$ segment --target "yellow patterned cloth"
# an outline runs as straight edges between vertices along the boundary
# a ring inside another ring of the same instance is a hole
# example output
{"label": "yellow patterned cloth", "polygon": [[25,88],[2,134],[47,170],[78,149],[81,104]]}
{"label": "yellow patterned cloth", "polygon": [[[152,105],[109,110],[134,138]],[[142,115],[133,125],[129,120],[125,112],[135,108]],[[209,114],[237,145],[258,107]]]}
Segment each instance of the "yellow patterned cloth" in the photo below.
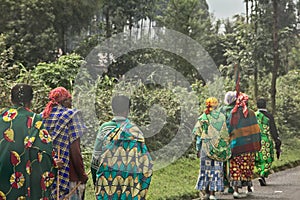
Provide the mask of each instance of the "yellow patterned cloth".
{"label": "yellow patterned cloth", "polygon": [[100,155],[99,167],[97,172],[96,189],[96,196],[98,200],[115,199],[133,199],[131,200],[145,199],[151,181],[152,173],[152,160],[145,144],[145,142],[142,131],[127,119],[126,120],[117,122],[115,128],[108,132],[103,141],[103,149]]}

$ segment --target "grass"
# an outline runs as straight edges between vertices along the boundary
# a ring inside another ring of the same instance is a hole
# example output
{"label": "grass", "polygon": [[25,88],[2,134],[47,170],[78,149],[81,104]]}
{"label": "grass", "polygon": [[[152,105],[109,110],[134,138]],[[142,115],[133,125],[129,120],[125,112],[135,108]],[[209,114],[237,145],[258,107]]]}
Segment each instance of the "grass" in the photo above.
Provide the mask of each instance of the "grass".
{"label": "grass", "polygon": [[[194,188],[197,180],[199,168],[199,160],[191,158],[182,158],[168,166],[164,168],[154,172],[152,179],[151,184],[148,195],[148,200],[177,200],[191,199],[197,197],[198,192]],[[282,152],[281,158],[273,163],[273,170],[278,171],[293,167],[300,164],[300,139],[293,138],[284,140],[283,139]],[[95,198],[94,195],[91,177],[91,175],[87,185],[86,195],[86,199],[90,200]]]}

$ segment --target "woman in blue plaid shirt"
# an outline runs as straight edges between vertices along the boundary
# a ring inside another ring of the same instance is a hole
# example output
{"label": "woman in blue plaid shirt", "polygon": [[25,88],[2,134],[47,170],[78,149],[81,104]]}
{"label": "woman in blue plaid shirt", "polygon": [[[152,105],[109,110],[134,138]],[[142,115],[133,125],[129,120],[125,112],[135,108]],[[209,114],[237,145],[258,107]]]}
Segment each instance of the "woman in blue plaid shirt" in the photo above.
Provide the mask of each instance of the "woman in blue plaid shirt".
{"label": "woman in blue plaid shirt", "polygon": [[[57,198],[57,194],[59,193],[59,199],[69,197],[72,199],[83,199],[84,189],[84,185],[87,181],[88,177],[85,172],[80,147],[80,138],[83,134],[85,130],[85,127],[81,120],[80,114],[77,110],[71,109],[71,95],[64,87],[58,87],[49,92],[49,101],[43,112],[43,120],[45,127],[51,135],[53,142],[53,146],[57,154],[62,160],[64,164],[58,173],[58,179],[56,179],[53,185],[52,196],[53,200]],[[77,188],[75,192],[70,195],[68,195],[79,182],[81,182],[82,186]]]}

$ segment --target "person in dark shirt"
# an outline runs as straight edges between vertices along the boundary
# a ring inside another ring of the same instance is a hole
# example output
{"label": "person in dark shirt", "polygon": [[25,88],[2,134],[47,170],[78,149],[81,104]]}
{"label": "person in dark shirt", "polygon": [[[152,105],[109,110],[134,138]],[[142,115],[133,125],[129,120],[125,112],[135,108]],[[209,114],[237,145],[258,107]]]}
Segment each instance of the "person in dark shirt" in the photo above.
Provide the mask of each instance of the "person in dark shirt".
{"label": "person in dark shirt", "polygon": [[267,178],[270,172],[271,167],[274,160],[274,144],[275,142],[275,147],[277,158],[278,159],[279,159],[281,150],[280,151],[281,145],[281,141],[278,134],[274,118],[272,114],[267,111],[266,106],[266,100],[261,98],[257,100],[257,106],[258,110],[256,112],[257,121],[258,121],[261,131],[261,149],[257,154],[256,152],[255,163],[256,167],[260,176],[259,181],[261,186],[266,186],[266,182],[265,178]]}

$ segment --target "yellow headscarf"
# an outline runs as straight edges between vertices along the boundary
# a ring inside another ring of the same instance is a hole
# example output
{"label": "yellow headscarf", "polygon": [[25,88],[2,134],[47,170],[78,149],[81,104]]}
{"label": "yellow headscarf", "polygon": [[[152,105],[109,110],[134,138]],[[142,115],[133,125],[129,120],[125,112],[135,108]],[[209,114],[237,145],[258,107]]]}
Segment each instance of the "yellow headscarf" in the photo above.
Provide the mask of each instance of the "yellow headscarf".
{"label": "yellow headscarf", "polygon": [[217,98],[213,97],[211,97],[207,99],[205,103],[206,103],[206,108],[205,113],[208,114],[218,106],[218,102]]}

